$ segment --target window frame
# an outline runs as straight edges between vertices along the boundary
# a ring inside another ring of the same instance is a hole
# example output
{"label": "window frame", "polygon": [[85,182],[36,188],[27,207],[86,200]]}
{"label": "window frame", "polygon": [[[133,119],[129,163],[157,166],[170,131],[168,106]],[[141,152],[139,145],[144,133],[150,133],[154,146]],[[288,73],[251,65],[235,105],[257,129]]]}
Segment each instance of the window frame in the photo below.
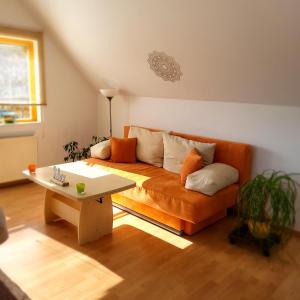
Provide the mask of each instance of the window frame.
{"label": "window frame", "polygon": [[[22,45],[27,47],[29,52],[29,77],[30,99],[31,101],[29,105],[31,112],[31,119],[22,119],[16,121],[20,123],[39,122],[38,110],[38,106],[46,105],[45,88],[44,64],[43,47],[43,32],[36,32],[0,26],[0,42],[2,41],[9,44]],[[10,103],[6,104],[0,103],[0,105],[5,106],[20,106],[24,104],[12,104]]]}

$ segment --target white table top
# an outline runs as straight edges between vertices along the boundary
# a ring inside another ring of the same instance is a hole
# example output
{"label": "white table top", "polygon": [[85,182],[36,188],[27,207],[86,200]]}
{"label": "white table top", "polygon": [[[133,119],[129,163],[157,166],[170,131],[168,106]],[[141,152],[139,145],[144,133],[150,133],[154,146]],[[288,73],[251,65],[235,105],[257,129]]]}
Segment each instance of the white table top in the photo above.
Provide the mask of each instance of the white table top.
{"label": "white table top", "polygon": [[[126,178],[112,174],[103,169],[87,165],[87,163],[83,161],[78,161],[78,162],[55,165],[60,168],[62,174],[66,175],[66,179],[69,183],[69,186],[64,187],[54,184],[50,180],[53,176],[53,166],[37,168],[35,174],[29,173],[28,170],[23,171],[23,174],[32,181],[45,187],[46,188],[64,196],[81,201],[85,199],[98,198],[108,194],[112,194],[135,187],[135,182]],[[85,183],[85,193],[81,195],[77,193],[76,184],[81,182]]]}

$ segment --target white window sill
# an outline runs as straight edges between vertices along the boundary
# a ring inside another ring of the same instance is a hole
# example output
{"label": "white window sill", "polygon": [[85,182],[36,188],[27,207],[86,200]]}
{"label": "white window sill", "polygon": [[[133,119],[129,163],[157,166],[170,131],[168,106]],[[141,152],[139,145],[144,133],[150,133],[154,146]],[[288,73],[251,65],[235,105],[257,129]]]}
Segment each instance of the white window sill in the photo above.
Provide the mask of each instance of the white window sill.
{"label": "white window sill", "polygon": [[0,138],[4,138],[29,135],[34,135],[38,134],[41,130],[42,126],[41,122],[30,122],[26,123],[22,123],[4,124],[0,124]]}
{"label": "white window sill", "polygon": [[16,127],[29,125],[28,126],[36,125],[40,125],[41,123],[41,121],[36,121],[38,122],[28,122],[20,123],[22,122],[10,123],[7,124],[5,123],[0,124],[0,127]]}

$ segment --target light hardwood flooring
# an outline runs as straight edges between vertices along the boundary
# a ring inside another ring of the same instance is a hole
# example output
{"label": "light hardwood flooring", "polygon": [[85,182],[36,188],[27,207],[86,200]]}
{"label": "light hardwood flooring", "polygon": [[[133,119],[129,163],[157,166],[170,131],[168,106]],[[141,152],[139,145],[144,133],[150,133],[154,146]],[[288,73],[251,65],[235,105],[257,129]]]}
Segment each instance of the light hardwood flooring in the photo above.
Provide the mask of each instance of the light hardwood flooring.
{"label": "light hardwood flooring", "polygon": [[62,220],[45,226],[43,218],[44,189],[32,183],[8,188],[0,188],[0,205],[5,211],[10,234],[10,238],[0,246],[0,268],[26,292],[33,299],[153,299],[157,300],[172,299],[274,299],[300,299],[300,237],[293,236],[286,245],[274,251],[271,258],[265,258],[254,248],[243,246],[233,246],[228,243],[227,237],[234,223],[233,219],[227,218],[191,237],[179,237],[131,215],[127,215],[114,221],[113,234],[102,238],[98,241],[82,246],[77,245],[76,228]]}

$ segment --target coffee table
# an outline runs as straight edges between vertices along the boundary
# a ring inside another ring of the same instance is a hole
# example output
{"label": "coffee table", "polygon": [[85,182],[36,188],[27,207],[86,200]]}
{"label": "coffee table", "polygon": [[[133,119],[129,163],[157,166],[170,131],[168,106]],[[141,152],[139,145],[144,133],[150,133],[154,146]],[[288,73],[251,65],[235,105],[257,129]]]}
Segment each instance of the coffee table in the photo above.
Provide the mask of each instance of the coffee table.
{"label": "coffee table", "polygon": [[[55,165],[60,168],[62,173],[66,175],[66,180],[70,183],[69,186],[63,187],[55,184],[50,181],[53,175],[53,166],[37,168],[36,173],[33,174],[26,170],[22,173],[30,180],[46,188],[46,192],[44,206],[44,217],[47,224],[61,218],[71,223],[77,227],[78,231],[78,242],[80,245],[97,240],[102,236],[112,232],[112,225],[113,219],[111,194],[117,193],[135,187],[135,182],[133,181],[110,173],[104,169],[98,167],[96,168],[89,164],[83,161],[78,162]],[[76,190],[76,183],[85,182],[85,194],[78,194]]]}

